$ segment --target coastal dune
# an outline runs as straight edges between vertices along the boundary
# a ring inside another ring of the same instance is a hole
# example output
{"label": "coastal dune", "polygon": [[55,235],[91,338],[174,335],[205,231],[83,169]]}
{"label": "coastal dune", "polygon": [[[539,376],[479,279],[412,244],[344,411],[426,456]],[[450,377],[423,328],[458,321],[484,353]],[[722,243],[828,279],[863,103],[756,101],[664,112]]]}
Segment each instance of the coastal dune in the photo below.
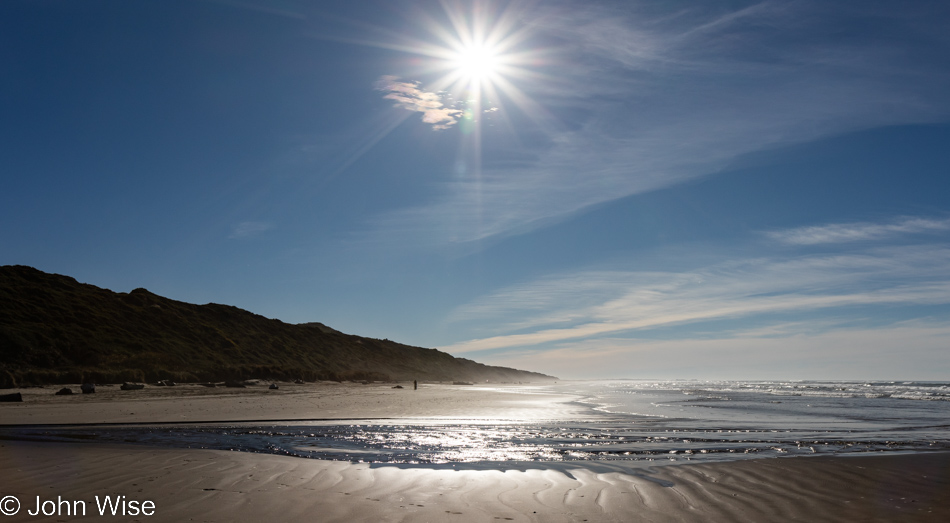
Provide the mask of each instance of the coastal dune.
{"label": "coastal dune", "polygon": [[[825,457],[751,460],[743,462],[666,466],[643,470],[643,474],[597,473],[580,467],[563,472],[556,470],[457,470],[384,466],[224,451],[155,449],[131,446],[5,442],[0,446],[1,492],[21,499],[22,512],[8,521],[42,520],[23,511],[36,511],[37,500],[85,500],[86,517],[98,515],[95,497],[124,495],[126,500],[153,501],[155,512],[139,521],[336,521],[449,522],[486,521],[593,522],[606,521],[948,521],[950,514],[950,453],[838,458]],[[82,515],[57,513],[46,518],[51,521],[84,520]]]}

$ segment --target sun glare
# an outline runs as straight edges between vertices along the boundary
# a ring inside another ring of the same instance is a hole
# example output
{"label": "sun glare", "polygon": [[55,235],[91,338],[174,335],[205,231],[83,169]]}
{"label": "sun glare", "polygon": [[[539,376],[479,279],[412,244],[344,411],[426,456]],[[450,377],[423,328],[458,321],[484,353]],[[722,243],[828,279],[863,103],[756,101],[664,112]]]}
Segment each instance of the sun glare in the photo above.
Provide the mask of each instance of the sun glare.
{"label": "sun glare", "polygon": [[518,107],[520,113],[547,126],[546,112],[525,94],[520,86],[533,86],[554,80],[540,71],[550,63],[551,51],[532,45],[532,26],[523,21],[530,18],[529,4],[514,0],[503,4],[487,0],[469,0],[470,8],[466,9],[450,0],[442,0],[443,13],[417,11],[415,19],[422,27],[424,37],[407,34],[398,41],[384,47],[415,55],[400,74],[383,76],[378,90],[387,91],[386,98],[396,101],[399,106],[414,112],[424,112],[423,121],[432,125],[434,130],[444,130],[456,125],[466,133],[477,137],[482,121],[511,126],[505,105]]}
{"label": "sun glare", "polygon": [[499,103],[503,96],[520,105],[531,103],[515,84],[536,81],[541,77],[535,68],[544,61],[544,51],[527,47],[532,27],[522,21],[529,16],[529,5],[516,0],[502,4],[486,0],[472,0],[470,9],[466,9],[447,0],[443,0],[444,18],[433,14],[420,14],[418,18],[425,28],[434,38],[426,41],[409,39],[397,49],[430,58],[420,61],[417,72],[430,77],[426,84],[430,91],[451,93],[454,99],[477,97],[484,97],[486,102]]}
{"label": "sun glare", "polygon": [[481,81],[495,74],[498,63],[498,56],[495,50],[485,45],[474,45],[459,51],[453,62],[459,74],[465,78],[475,81]]}

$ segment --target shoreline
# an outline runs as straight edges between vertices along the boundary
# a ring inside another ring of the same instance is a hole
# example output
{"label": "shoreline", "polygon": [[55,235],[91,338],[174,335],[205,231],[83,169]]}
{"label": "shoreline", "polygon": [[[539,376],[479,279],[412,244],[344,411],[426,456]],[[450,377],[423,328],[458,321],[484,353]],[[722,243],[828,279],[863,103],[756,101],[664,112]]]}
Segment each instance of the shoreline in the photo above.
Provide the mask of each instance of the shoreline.
{"label": "shoreline", "polygon": [[[649,436],[630,452],[607,450],[608,458],[599,459],[603,447],[585,435],[586,430],[596,437],[603,426],[608,432],[602,441],[624,440],[628,434],[610,435],[614,424],[639,420],[643,416],[608,412],[584,394],[552,390],[549,385],[478,384],[474,385],[424,383],[416,390],[387,383],[321,382],[283,385],[277,390],[270,390],[266,381],[243,388],[205,387],[195,383],[127,391],[108,385],[93,394],[53,395],[56,386],[26,389],[24,403],[0,403],[0,440],[48,442],[86,441],[100,444],[131,443],[156,448],[194,448],[258,452],[312,459],[367,461],[412,467],[444,462],[457,469],[487,469],[517,470],[543,468],[562,470],[587,462],[586,468],[599,472],[622,472],[669,465],[719,463],[790,457],[859,456],[881,449],[843,450],[794,452],[803,446],[788,451],[772,446],[784,443],[764,440],[746,449],[711,451],[677,447],[677,439],[663,436],[676,428],[656,432],[660,448],[652,447]],[[505,429],[487,437],[481,446],[476,440],[495,425],[526,428],[517,445],[507,447],[489,443],[505,435]],[[321,443],[305,443],[308,427],[328,427]],[[249,427],[251,436],[238,442],[228,439],[230,432]],[[938,450],[920,447],[908,449],[887,447],[886,454]],[[399,440],[391,450],[371,445],[376,439]],[[561,439],[561,460],[546,448]],[[418,426],[416,436],[405,436],[399,426]],[[419,450],[400,452],[400,444],[408,444]],[[436,454],[417,460],[428,448]],[[222,437],[206,436],[217,429]]]}
{"label": "shoreline", "polygon": [[[612,468],[593,461],[534,462],[522,468],[511,462],[448,465],[359,463],[261,453],[84,441],[47,442],[0,439],[0,496],[17,496],[25,510],[34,510],[38,502],[85,502],[86,515],[15,515],[9,521],[79,521],[98,516],[95,496],[123,496],[130,501],[153,501],[156,513],[138,521],[300,521],[523,521],[540,522],[651,521],[950,521],[950,452],[885,453],[759,458],[714,462],[641,463],[634,467]],[[484,423],[606,420],[612,417],[581,402],[583,396],[557,393],[542,385],[457,385],[421,384],[419,390],[393,388],[393,384],[321,383],[267,389],[267,382],[244,390],[185,386],[127,391],[105,386],[94,395],[54,396],[55,388],[27,389],[25,403],[0,405],[0,428],[65,426],[276,422],[278,416],[290,422],[401,419]]]}

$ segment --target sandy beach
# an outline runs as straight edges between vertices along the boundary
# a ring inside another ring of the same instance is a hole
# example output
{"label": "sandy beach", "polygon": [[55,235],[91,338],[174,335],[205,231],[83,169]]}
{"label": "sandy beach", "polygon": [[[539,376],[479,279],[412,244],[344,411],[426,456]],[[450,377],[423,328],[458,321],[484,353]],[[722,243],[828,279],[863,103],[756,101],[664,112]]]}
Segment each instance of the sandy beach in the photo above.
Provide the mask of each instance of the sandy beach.
{"label": "sandy beach", "polygon": [[[416,391],[411,382],[398,384],[373,384],[322,382],[301,384],[279,383],[279,390],[268,390],[269,381],[246,388],[205,387],[197,385],[180,385],[173,387],[149,386],[142,390],[125,391],[116,386],[98,386],[96,394],[61,396],[53,395],[61,386],[22,389],[24,403],[2,403],[2,425],[27,424],[118,423],[159,423],[336,419],[424,418],[479,419],[573,419],[587,411],[586,407],[572,403],[576,398],[533,391],[531,387],[495,385],[450,385],[421,383]],[[78,393],[80,385],[71,385],[71,389]]]}
{"label": "sandy beach", "polygon": [[[124,520],[149,521],[581,521],[945,521],[950,520],[950,453],[896,454],[867,456],[761,459],[738,462],[672,465],[641,469],[632,474],[595,472],[580,465],[566,470],[457,470],[421,467],[405,468],[251,453],[88,443],[52,443],[0,440],[0,496],[15,496],[21,504],[20,512],[7,521],[77,521],[100,518],[98,504],[108,497],[154,504],[153,514],[125,515]],[[149,422],[268,419],[410,417],[450,417],[466,419],[555,419],[583,415],[583,406],[573,402],[575,398],[502,387],[422,385],[419,390],[391,389],[391,385],[319,384],[291,388],[269,397],[264,389],[148,389],[141,391],[111,391],[87,397],[53,397],[51,389],[28,389],[24,404],[0,404],[2,424]],[[44,517],[41,503],[52,500],[45,508],[56,513]]]}

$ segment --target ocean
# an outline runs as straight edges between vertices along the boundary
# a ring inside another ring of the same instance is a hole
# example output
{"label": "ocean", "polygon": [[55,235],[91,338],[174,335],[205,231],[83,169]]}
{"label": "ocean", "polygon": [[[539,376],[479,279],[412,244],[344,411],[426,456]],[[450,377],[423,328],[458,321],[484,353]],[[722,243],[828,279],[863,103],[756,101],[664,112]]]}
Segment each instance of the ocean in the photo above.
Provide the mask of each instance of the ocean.
{"label": "ocean", "polygon": [[[610,469],[692,462],[727,461],[752,458],[815,455],[842,455],[950,450],[950,382],[878,381],[786,381],[610,380],[499,388],[519,394],[554,393],[569,395],[589,413],[574,420],[499,420],[429,419],[322,420],[275,423],[213,423],[169,426],[165,425],[54,427],[11,427],[0,430],[0,437],[52,441],[89,441],[271,453],[291,456],[368,463],[375,466],[517,469],[573,466],[598,466]],[[473,394],[485,387],[472,387]]]}

